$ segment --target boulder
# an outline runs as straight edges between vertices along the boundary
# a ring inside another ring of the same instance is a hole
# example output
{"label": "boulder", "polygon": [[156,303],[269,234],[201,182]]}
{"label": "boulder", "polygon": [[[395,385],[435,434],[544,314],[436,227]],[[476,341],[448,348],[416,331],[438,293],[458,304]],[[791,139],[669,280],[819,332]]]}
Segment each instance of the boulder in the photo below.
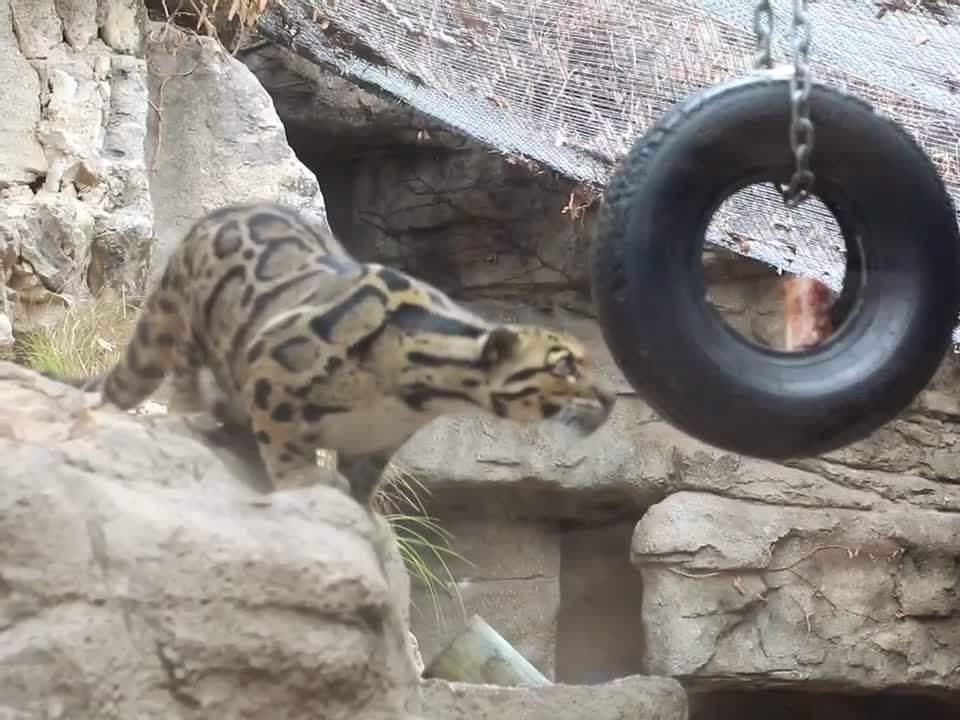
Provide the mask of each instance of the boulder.
{"label": "boulder", "polygon": [[247,67],[228,53],[212,38],[198,36],[161,23],[153,23],[148,37],[147,57],[151,70],[149,77],[150,103],[159,110],[150,114],[146,154],[149,159],[157,239],[151,262],[154,277],[163,270],[163,262],[173,245],[201,215],[225,203],[262,199],[281,201],[313,216],[318,222],[326,223],[324,199],[315,176],[300,162],[287,142],[285,131],[268,93]]}
{"label": "boulder", "polygon": [[407,602],[404,570],[388,530],[345,494],[325,486],[265,495],[261,476],[237,453],[191,434],[182,419],[130,414],[91,407],[91,397],[8,363],[0,363],[0,604],[0,717],[100,720],[139,718],[402,718],[419,706],[417,677],[402,615]]}
{"label": "boulder", "polygon": [[316,178],[293,154],[269,96],[251,72],[210,38],[203,38],[166,23],[149,23],[142,0],[13,0],[0,6],[0,103],[7,109],[0,132],[0,284],[8,284],[10,271],[26,278],[26,284],[10,285],[27,311],[13,313],[18,330],[59,319],[61,311],[51,296],[62,294],[82,300],[110,285],[132,298],[139,296],[170,248],[200,215],[224,203],[266,198],[286,202],[326,223],[324,203]]}
{"label": "boulder", "polygon": [[506,687],[447,682],[442,680],[428,680],[423,683],[424,703],[424,720],[491,720],[508,718],[512,720],[612,720],[686,720],[688,715],[686,694],[680,684],[670,679],[632,676],[593,686],[551,685],[536,687]]}
{"label": "boulder", "polygon": [[14,345],[13,327],[10,318],[5,314],[0,311],[0,350],[9,350]]}
{"label": "boulder", "polygon": [[812,508],[752,502],[698,492],[676,492],[649,509],[637,525],[630,555],[643,577],[642,611],[646,630],[646,662],[651,672],[688,679],[696,684],[734,682],[741,688],[778,686],[789,680],[874,689],[908,686],[930,689],[960,689],[960,513],[928,510],[887,502],[869,511],[829,507]]}
{"label": "boulder", "polygon": [[[41,117],[40,86],[37,74],[19,46],[13,24],[13,8],[9,2],[2,2],[0,6],[0,105],[4,108],[3,121],[0,125],[0,192],[11,185],[32,183],[45,174],[47,166],[42,147],[36,136],[36,127]],[[21,1],[17,6],[29,4]]]}
{"label": "boulder", "polygon": [[[139,290],[152,237],[153,219],[144,154],[147,115],[146,64],[142,56],[120,54],[141,43],[144,31],[142,3],[125,0],[44,0],[40,2],[11,1],[0,6],[0,101],[7,110],[0,133],[0,191],[5,193],[0,209],[0,256],[5,270],[28,278],[27,286],[12,284],[18,305],[30,305],[29,312],[15,313],[18,329],[59,317],[56,305],[48,305],[52,296],[62,294],[82,299],[109,282],[134,296]],[[110,33],[107,24],[123,15],[119,8],[139,9],[140,22],[116,24]]]}

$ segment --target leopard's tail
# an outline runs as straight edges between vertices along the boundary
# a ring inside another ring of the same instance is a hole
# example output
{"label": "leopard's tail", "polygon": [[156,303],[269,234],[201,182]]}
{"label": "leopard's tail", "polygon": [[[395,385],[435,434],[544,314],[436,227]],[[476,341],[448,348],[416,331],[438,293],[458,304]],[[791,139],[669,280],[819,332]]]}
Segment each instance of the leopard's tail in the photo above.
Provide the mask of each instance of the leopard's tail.
{"label": "leopard's tail", "polygon": [[182,334],[182,328],[175,304],[154,300],[146,306],[139,318],[134,333],[123,354],[117,362],[99,381],[100,389],[104,400],[124,410],[132,409],[151,396],[159,387],[167,374],[171,372],[174,366],[178,340]]}
{"label": "leopard's tail", "polygon": [[99,392],[104,401],[124,410],[132,409],[148,398],[158,389],[165,377],[173,369],[178,340],[182,335],[182,327],[176,304],[162,296],[162,291],[158,291],[140,314],[133,334],[120,358],[111,368],[100,374],[83,377],[70,377],[44,371],[45,376],[85,391]]}
{"label": "leopard's tail", "polygon": [[102,392],[104,382],[106,378],[106,373],[101,373],[96,375],[82,376],[66,376],[50,370],[38,370],[39,374],[49,379],[66,384],[72,387],[88,392]]}

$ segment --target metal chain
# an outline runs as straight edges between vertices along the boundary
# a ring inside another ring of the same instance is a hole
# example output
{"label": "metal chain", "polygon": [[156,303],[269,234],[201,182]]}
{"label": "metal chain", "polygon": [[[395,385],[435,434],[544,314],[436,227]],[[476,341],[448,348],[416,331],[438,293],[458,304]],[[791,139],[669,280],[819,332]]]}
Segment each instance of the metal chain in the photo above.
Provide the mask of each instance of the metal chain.
{"label": "metal chain", "polygon": [[771,48],[771,43],[773,24],[773,10],[770,0],[759,0],[754,13],[754,29],[757,41],[754,63],[756,69],[768,69],[773,66]]}
{"label": "metal chain", "polygon": [[808,166],[814,145],[814,127],[810,117],[809,97],[811,92],[812,76],[809,61],[809,52],[811,31],[807,11],[807,0],[793,0],[793,30],[792,34],[793,48],[792,55],[794,70],[790,83],[791,109],[790,144],[795,157],[796,167],[783,199],[788,207],[795,208],[808,198],[814,181],[814,175]]}
{"label": "metal chain", "polygon": [[[791,117],[789,139],[795,162],[795,170],[785,190],[776,185],[787,207],[795,208],[808,199],[814,180],[814,175],[809,166],[814,144],[814,126],[810,119],[809,98],[813,81],[809,63],[810,25],[807,13],[807,0],[793,0],[792,43],[793,72],[790,82]],[[771,0],[758,0],[754,14],[754,30],[756,37],[756,48],[753,65],[758,69],[768,69],[773,67],[771,46],[774,15]]]}

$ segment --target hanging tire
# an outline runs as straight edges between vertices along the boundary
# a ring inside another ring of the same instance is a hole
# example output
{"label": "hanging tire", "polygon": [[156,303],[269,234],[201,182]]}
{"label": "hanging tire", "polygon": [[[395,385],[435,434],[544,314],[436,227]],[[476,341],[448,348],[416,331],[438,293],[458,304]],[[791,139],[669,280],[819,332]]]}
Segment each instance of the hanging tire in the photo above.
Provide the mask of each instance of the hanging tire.
{"label": "hanging tire", "polygon": [[935,166],[907,132],[863,101],[832,87],[814,84],[809,108],[816,132],[811,167],[815,174],[813,193],[834,215],[846,242],[847,269],[841,302],[850,312],[828,340],[811,350],[789,354],[757,346],[731,330],[707,300],[702,257],[705,230],[723,201],[744,187],[761,182],[787,183],[794,167],[788,132],[790,118],[788,78],[767,71],[703,91],[670,110],[635,144],[607,186],[592,263],[593,295],[607,344],[626,379],[663,419],[708,445],[767,460],[806,457],[827,452],[864,438],[904,410],[934,375],[949,347],[960,309],[960,247],[956,211]]}

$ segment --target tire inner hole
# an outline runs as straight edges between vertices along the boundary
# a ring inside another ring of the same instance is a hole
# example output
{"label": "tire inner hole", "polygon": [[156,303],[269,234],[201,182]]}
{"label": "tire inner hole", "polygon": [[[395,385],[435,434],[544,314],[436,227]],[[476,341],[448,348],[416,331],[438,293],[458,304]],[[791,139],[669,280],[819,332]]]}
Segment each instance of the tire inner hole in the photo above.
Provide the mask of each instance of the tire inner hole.
{"label": "tire inner hole", "polygon": [[757,346],[781,352],[813,351],[835,333],[848,315],[837,301],[843,289],[847,266],[845,242],[835,217],[817,197],[811,197],[797,209],[788,209],[773,183],[759,183],[748,186],[729,196],[718,209],[707,228],[702,256],[707,301],[719,314],[727,328]]}

